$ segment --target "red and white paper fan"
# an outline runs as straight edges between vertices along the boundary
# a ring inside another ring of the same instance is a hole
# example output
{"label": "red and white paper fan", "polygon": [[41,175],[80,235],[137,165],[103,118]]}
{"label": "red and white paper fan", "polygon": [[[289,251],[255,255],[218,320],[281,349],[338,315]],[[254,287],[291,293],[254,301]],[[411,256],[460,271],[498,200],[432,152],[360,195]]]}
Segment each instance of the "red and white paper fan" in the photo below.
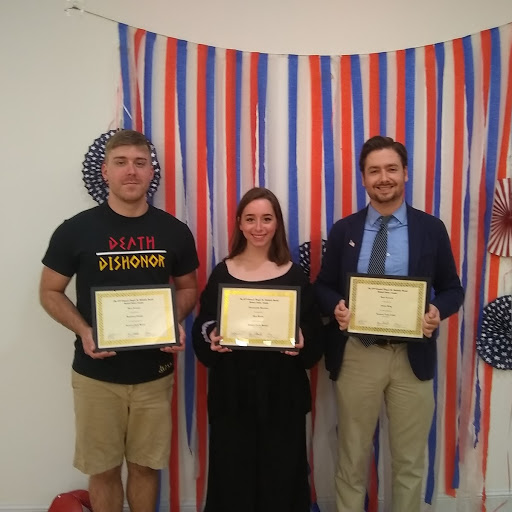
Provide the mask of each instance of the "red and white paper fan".
{"label": "red and white paper fan", "polygon": [[492,211],[488,249],[490,253],[506,257],[512,256],[512,184],[510,178],[498,180],[496,187],[494,202]]}

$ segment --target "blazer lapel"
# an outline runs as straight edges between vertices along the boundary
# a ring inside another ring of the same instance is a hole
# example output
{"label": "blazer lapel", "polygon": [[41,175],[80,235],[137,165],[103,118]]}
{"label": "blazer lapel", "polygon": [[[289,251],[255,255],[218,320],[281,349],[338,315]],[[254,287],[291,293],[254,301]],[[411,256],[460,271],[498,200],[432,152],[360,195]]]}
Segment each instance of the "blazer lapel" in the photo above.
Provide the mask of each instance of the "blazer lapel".
{"label": "blazer lapel", "polygon": [[346,266],[348,272],[356,272],[364,233],[364,229],[367,213],[367,207],[356,213],[353,217],[348,233],[347,247],[345,249],[344,257],[346,257]]}

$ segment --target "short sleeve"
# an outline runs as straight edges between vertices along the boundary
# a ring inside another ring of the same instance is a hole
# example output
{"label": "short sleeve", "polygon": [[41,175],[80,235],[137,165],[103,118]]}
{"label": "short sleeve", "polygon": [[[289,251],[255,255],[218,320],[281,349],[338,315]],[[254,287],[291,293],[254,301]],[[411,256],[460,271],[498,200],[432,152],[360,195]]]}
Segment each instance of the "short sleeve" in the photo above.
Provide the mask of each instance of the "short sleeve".
{"label": "short sleeve", "polygon": [[78,268],[78,257],[75,248],[72,224],[69,220],[66,220],[55,230],[51,238],[46,252],[42,260],[44,265],[64,276],[71,277],[75,274]]}
{"label": "short sleeve", "polygon": [[176,261],[172,273],[173,277],[179,277],[194,271],[199,265],[195,242],[192,234],[187,225],[183,224],[180,234],[181,245],[180,246],[181,250],[176,255]]}

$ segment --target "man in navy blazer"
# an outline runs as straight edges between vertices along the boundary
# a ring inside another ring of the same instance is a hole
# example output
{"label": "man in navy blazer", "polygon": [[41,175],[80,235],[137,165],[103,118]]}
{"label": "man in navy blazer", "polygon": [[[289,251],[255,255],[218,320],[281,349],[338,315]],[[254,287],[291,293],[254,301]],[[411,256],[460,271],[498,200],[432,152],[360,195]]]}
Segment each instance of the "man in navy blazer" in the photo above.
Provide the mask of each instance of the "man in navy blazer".
{"label": "man in navy blazer", "polygon": [[[366,208],[335,223],[329,235],[321,269],[314,286],[322,311],[332,319],[328,327],[325,360],[331,379],[335,380],[338,411],[338,465],[335,477],[337,512],[363,512],[372,441],[381,405],[385,401],[388,418],[392,473],[392,512],[420,512],[424,454],[434,410],[433,379],[436,363],[436,347],[437,329],[442,320],[457,312],[462,304],[464,294],[457,272],[448,234],[441,220],[407,205],[403,199],[407,178],[407,152],[404,146],[388,137],[374,136],[363,145],[359,162],[363,184],[371,201]],[[385,274],[414,277],[429,278],[433,293],[422,323],[423,341],[404,342],[380,337],[366,342],[346,332],[350,318],[350,306],[345,303],[349,273],[367,273],[373,245],[383,219],[387,224],[387,244],[385,254]]]}

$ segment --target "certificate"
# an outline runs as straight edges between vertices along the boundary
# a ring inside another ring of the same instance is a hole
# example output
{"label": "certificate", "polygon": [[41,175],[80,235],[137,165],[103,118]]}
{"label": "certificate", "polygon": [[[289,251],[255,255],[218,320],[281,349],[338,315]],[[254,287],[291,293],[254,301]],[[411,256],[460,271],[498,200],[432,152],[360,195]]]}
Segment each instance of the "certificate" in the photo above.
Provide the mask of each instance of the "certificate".
{"label": "certificate", "polygon": [[175,291],[171,285],[148,285],[132,287],[98,287],[92,288],[93,335],[98,351],[104,351],[152,348],[165,346],[180,345],[177,319],[175,304]]}
{"label": "certificate", "polygon": [[391,338],[401,338],[405,340],[423,340],[422,321],[427,308],[429,296],[429,280],[425,278],[413,278],[397,276],[371,276],[364,274],[350,274],[349,279],[348,308],[352,311],[347,332],[357,334],[369,334]]}
{"label": "certificate", "polygon": [[220,284],[219,289],[219,304],[218,317],[219,333],[222,338],[221,345],[233,349],[296,350],[295,346],[298,341],[300,300],[300,287],[272,287],[264,285],[256,285],[250,287]]}

